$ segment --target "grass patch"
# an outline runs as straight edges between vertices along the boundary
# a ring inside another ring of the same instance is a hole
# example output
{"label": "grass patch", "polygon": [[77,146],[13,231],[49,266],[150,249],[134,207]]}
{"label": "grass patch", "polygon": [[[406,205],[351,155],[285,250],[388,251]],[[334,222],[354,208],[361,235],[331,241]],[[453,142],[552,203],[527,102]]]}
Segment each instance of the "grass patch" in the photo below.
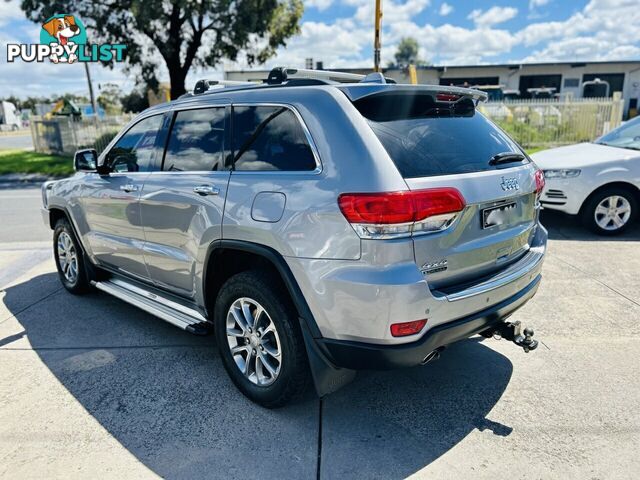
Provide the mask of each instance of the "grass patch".
{"label": "grass patch", "polygon": [[67,176],[73,174],[73,163],[71,158],[69,157],[39,153],[33,151],[21,150],[0,150],[0,174],[21,173],[31,173],[54,176]]}

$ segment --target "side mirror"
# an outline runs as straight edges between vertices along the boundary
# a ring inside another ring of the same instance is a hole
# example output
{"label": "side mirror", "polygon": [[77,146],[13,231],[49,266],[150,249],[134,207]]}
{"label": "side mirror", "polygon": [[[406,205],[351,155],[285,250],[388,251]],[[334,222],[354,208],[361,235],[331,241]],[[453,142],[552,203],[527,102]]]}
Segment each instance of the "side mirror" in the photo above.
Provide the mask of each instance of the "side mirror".
{"label": "side mirror", "polygon": [[97,165],[98,155],[96,149],[86,149],[77,151],[74,156],[74,167],[76,171],[95,172],[97,169]]}

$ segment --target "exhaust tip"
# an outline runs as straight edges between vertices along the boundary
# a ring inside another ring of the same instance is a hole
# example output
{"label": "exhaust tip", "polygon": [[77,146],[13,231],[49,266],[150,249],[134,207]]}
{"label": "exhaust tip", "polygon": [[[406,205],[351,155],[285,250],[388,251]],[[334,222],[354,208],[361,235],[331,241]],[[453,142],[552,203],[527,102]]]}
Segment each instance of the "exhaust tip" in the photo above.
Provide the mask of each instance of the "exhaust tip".
{"label": "exhaust tip", "polygon": [[424,358],[421,362],[421,365],[425,365],[430,362],[436,360],[440,357],[440,349],[437,349],[431,352],[426,356]]}

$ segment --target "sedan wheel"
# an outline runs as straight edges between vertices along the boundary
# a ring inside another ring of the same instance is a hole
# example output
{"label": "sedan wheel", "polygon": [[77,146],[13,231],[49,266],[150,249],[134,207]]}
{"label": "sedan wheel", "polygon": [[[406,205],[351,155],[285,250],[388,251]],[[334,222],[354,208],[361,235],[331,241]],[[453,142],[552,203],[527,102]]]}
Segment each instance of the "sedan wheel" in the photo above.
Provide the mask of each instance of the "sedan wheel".
{"label": "sedan wheel", "polygon": [[632,224],[638,213],[638,202],[636,198],[636,194],[630,189],[612,186],[596,192],[589,197],[583,206],[581,213],[583,224],[599,235],[609,236],[621,234]]}
{"label": "sedan wheel", "polygon": [[595,220],[599,227],[607,231],[614,231],[618,230],[626,225],[631,217],[631,204],[625,197],[617,195],[612,195],[603,199],[597,206],[594,213]]}

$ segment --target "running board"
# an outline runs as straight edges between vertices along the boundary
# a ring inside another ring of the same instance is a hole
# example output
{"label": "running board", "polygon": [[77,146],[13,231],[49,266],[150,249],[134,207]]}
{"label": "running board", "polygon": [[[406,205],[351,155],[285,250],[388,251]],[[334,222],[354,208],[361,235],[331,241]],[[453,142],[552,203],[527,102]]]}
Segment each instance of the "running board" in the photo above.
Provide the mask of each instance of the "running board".
{"label": "running board", "polygon": [[98,289],[141,309],[193,334],[202,335],[209,333],[208,323],[205,317],[195,310],[167,299],[156,294],[119,279],[111,279],[109,280],[100,282],[92,281],[92,284]]}

